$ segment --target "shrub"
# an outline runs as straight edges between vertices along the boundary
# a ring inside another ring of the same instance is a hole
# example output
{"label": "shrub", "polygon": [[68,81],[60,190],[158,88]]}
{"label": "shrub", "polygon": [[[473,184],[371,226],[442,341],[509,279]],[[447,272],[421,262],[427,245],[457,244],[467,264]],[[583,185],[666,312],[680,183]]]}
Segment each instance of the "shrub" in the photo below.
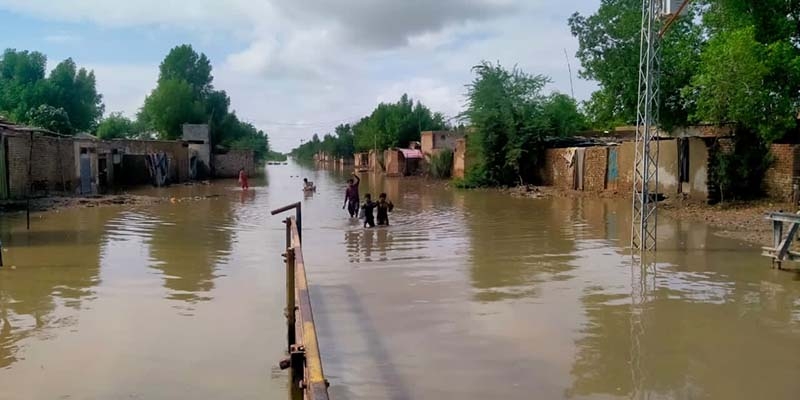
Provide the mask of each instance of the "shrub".
{"label": "shrub", "polygon": [[445,179],[450,178],[452,173],[453,159],[454,156],[452,150],[445,150],[432,155],[430,161],[430,172],[433,177],[439,179]]}

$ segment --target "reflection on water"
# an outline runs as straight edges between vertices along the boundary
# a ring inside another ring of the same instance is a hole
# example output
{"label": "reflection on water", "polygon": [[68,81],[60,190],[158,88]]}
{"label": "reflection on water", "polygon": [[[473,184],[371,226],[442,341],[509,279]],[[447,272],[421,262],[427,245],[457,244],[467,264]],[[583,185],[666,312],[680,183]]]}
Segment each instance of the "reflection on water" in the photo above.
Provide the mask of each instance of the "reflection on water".
{"label": "reflection on water", "polygon": [[[283,271],[280,257],[285,233],[278,217],[270,217],[267,210],[302,200],[305,255],[325,368],[337,399],[486,398],[651,398],[704,399],[796,398],[800,390],[800,356],[800,276],[770,270],[757,248],[721,238],[704,225],[661,218],[659,252],[643,269],[627,250],[630,231],[630,202],[605,199],[516,199],[491,191],[462,191],[420,179],[391,179],[370,175],[363,178],[361,193],[386,193],[396,206],[390,226],[364,230],[361,220],[351,220],[341,208],[346,173],[313,171],[290,165],[268,167],[269,183],[254,181],[256,188],[244,194],[231,182],[147,191],[155,195],[180,200],[151,207],[105,207],[36,214],[29,233],[21,216],[4,216],[0,228],[8,267],[0,270],[0,399],[105,398],[140,398],[157,399],[278,398],[286,395],[287,379],[272,366],[284,356]],[[303,176],[317,183],[316,193],[301,192]]]}

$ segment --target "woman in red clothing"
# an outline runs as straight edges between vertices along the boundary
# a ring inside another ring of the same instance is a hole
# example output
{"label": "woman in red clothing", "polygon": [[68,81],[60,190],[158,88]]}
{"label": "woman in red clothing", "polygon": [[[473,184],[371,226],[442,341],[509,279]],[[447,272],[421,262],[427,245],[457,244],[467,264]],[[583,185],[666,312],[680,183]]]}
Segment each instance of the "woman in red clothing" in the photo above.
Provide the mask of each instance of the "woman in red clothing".
{"label": "woman in red clothing", "polygon": [[239,172],[239,183],[242,188],[242,190],[248,190],[249,188],[248,178],[244,168],[241,168]]}

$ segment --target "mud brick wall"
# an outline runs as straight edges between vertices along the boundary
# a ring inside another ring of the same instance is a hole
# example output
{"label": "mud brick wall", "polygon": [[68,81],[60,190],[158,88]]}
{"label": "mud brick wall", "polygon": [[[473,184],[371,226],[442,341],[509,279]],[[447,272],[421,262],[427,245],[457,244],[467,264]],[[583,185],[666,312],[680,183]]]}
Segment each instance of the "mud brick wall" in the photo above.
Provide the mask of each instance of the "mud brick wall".
{"label": "mud brick wall", "polygon": [[240,168],[244,168],[248,175],[252,176],[256,173],[254,154],[252,150],[231,150],[224,154],[217,154],[213,155],[215,168],[215,177],[220,178],[237,178],[239,173]]}
{"label": "mud brick wall", "polygon": [[606,187],[606,180],[608,153],[608,148],[604,146],[590,147],[585,149],[584,168],[584,191],[603,191]]}
{"label": "mud brick wall", "polygon": [[775,199],[785,201],[791,201],[793,192],[792,185],[793,178],[798,175],[800,157],[800,145],[790,144],[771,144],[770,151],[773,161],[771,166],[767,171],[764,178],[764,188],[768,196]]}
{"label": "mud brick wall", "polygon": [[[12,134],[6,136],[8,151],[9,197],[14,198],[23,198],[30,194],[57,192],[69,192],[77,183],[76,177],[71,173],[75,167],[72,140],[59,138],[36,135],[33,138],[33,147],[31,148],[30,134]],[[29,161],[30,159],[30,182],[28,179]]]}
{"label": "mud brick wall", "polygon": [[636,148],[634,142],[623,142],[618,147],[618,153],[617,157],[618,165],[618,171],[619,177],[617,181],[617,189],[627,191],[632,189],[634,179],[633,168],[635,157]]}
{"label": "mud brick wall", "polygon": [[541,176],[542,184],[546,186],[553,186],[560,189],[569,190],[573,188],[573,176],[569,166],[569,162],[566,156],[570,150],[564,148],[546,149],[544,164],[541,171]]}

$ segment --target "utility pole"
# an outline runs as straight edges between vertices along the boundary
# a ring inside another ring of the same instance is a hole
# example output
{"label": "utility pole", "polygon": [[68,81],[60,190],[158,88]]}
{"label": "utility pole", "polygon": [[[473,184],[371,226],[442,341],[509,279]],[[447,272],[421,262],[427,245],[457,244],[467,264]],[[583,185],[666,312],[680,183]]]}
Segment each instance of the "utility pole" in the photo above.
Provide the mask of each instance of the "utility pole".
{"label": "utility pole", "polygon": [[[691,0],[683,0],[679,7],[674,7],[678,0],[643,0],[639,71],[639,92],[638,96],[632,200],[633,217],[631,243],[633,248],[643,251],[652,251],[656,250],[657,226],[658,179],[659,144],[657,139],[660,87],[659,87],[661,39],[665,32],[680,15]],[[661,17],[669,17],[661,30],[660,27]]]}
{"label": "utility pole", "polygon": [[658,70],[660,58],[657,36],[658,30],[657,24],[661,11],[662,0],[643,0],[639,71],[639,93],[638,98],[634,164],[633,201],[632,248],[644,251],[655,250],[657,231],[657,199],[658,181],[658,141],[653,139],[656,133],[659,89]]}

